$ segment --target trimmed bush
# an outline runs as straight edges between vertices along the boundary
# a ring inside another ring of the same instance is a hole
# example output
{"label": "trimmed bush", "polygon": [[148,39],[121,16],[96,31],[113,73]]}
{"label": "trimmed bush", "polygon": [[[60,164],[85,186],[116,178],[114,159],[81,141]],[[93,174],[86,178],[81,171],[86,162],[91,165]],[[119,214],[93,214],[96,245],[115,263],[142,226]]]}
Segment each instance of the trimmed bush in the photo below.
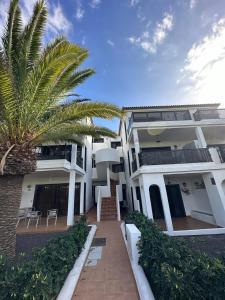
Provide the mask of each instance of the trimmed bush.
{"label": "trimmed bush", "polygon": [[32,260],[16,264],[12,264],[4,257],[0,255],[0,299],[18,299],[16,300],[29,299],[36,300],[40,299],[44,300],[55,299],[63,285],[64,282],[75,261],[81,252],[87,237],[89,231],[89,227],[86,224],[84,219],[82,219],[63,236],[50,241],[45,247],[34,250]]}
{"label": "trimmed bush", "polygon": [[225,265],[222,260],[210,257],[205,254],[190,249],[184,240],[171,237],[165,234],[159,229],[155,223],[139,212],[135,212],[128,215],[127,219],[129,223],[133,222],[141,232],[141,239],[138,245],[140,256],[139,262],[142,267],[151,286],[156,299],[175,299],[184,300],[188,299],[195,300],[207,299],[220,300],[225,299]]}

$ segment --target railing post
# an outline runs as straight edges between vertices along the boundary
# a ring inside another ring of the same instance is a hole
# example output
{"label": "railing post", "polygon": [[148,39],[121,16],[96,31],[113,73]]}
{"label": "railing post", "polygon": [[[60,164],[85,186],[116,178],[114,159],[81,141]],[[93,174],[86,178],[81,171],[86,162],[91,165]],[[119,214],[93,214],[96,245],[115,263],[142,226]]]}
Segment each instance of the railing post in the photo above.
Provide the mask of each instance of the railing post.
{"label": "railing post", "polygon": [[121,221],[120,208],[120,195],[119,191],[120,185],[116,185],[116,198],[117,212],[117,220],[120,221]]}

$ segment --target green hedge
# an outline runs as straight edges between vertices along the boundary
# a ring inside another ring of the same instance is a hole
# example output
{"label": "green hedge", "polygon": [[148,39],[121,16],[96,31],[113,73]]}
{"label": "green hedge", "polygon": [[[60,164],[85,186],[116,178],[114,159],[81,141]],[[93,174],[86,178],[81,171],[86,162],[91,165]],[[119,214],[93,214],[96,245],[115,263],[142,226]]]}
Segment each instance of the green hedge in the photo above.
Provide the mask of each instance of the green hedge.
{"label": "green hedge", "polygon": [[184,240],[171,237],[165,234],[151,221],[141,213],[135,212],[128,215],[126,222],[135,224],[140,230],[142,235],[138,246],[140,254],[140,258],[139,262],[143,269],[150,284],[156,299],[180,299],[184,300],[188,299],[195,300],[207,299],[220,300],[225,299],[225,266],[222,260],[210,257],[205,254],[190,249],[187,245]]}
{"label": "green hedge", "polygon": [[72,268],[75,261],[81,252],[87,237],[89,231],[89,227],[86,224],[84,219],[82,219],[63,236],[50,241],[45,247],[34,250],[32,258],[30,261],[26,261],[16,264],[10,264],[5,257],[0,256],[0,299],[15,299],[19,300],[26,299],[30,299],[34,300],[41,299],[55,299],[63,285],[68,273]]}

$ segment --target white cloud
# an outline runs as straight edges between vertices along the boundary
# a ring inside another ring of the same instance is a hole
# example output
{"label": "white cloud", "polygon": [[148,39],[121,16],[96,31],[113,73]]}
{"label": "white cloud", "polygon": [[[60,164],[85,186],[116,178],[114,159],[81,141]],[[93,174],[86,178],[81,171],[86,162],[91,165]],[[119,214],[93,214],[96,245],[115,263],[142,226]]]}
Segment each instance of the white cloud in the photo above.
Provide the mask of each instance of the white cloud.
{"label": "white cloud", "polygon": [[225,78],[225,17],[213,25],[211,34],[207,35],[199,42],[192,46],[187,55],[184,66],[181,70],[181,76],[177,79],[177,83],[188,97],[196,100],[202,99],[205,101],[210,101],[210,99],[216,100],[221,98],[225,100],[224,78]]}
{"label": "white cloud", "polygon": [[56,5],[49,5],[49,10],[47,28],[49,30],[56,34],[60,32],[63,33],[67,34],[69,31],[71,27],[71,24],[64,14],[62,8],[60,4],[59,3]]}
{"label": "white cloud", "polygon": [[134,7],[140,3],[140,0],[130,0],[130,4],[133,8]]}
{"label": "white cloud", "polygon": [[[71,24],[64,14],[61,5],[58,3],[57,5],[51,4],[48,0],[47,2],[48,10],[47,29],[46,33],[49,34],[55,34],[60,33],[67,34],[71,26]],[[20,1],[20,5],[22,16],[22,20],[24,25],[28,22],[29,18],[32,14],[33,10],[33,7],[36,2],[36,0],[22,0]],[[0,7],[0,33],[2,33],[4,25],[6,21],[7,17],[7,13],[9,6],[9,1],[7,0],[1,0]]]}
{"label": "white cloud", "polygon": [[108,44],[112,47],[116,46],[115,45],[115,44],[112,40],[108,39],[107,41],[107,45]]}
{"label": "white cloud", "polygon": [[96,8],[101,4],[101,0],[92,0],[89,4],[92,8]]}
{"label": "white cloud", "polygon": [[133,36],[129,37],[128,39],[131,44],[135,45],[140,48],[141,48],[145,51],[150,54],[155,53],[157,52],[158,46],[162,44],[166,38],[169,32],[172,30],[173,26],[173,15],[168,13],[165,13],[163,18],[161,22],[157,23],[152,35],[150,35],[149,31],[144,31],[141,36],[137,37]]}
{"label": "white cloud", "polygon": [[76,0],[76,9],[75,16],[76,20],[80,21],[81,20],[83,19],[85,12],[85,11],[80,0]]}
{"label": "white cloud", "polygon": [[189,5],[190,9],[194,9],[195,8],[197,4],[197,0],[190,0],[190,1]]}

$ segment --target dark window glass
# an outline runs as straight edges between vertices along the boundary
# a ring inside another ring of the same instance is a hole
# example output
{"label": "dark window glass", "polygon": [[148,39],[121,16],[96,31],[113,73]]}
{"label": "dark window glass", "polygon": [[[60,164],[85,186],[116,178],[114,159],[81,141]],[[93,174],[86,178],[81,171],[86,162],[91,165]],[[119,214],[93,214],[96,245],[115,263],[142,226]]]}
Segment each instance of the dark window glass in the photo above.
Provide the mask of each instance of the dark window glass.
{"label": "dark window glass", "polygon": [[165,121],[171,121],[176,120],[175,115],[176,114],[172,111],[167,111],[169,112],[162,112],[162,119]]}
{"label": "dark window glass", "polygon": [[149,122],[160,121],[162,120],[161,112],[149,112],[148,115],[148,120]]}
{"label": "dark window glass", "polygon": [[121,146],[121,142],[119,141],[113,141],[115,142],[111,142],[111,148],[118,149],[116,148]]}
{"label": "dark window glass", "polygon": [[93,143],[104,143],[104,138],[93,138]]}

